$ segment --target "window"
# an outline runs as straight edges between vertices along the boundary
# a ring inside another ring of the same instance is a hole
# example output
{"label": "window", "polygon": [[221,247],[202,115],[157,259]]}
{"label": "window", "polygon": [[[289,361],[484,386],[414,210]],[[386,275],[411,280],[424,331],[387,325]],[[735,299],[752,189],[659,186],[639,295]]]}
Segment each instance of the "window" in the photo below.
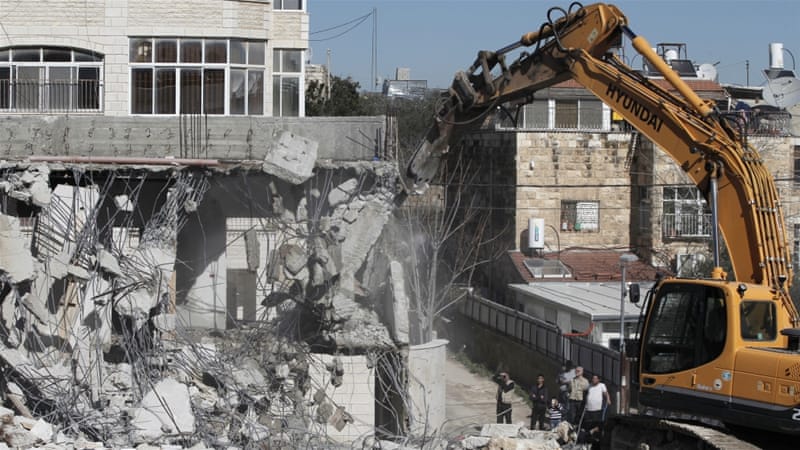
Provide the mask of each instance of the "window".
{"label": "window", "polygon": [[777,327],[775,315],[775,304],[769,301],[743,301],[740,306],[741,322],[741,335],[743,339],[754,341],[770,341],[775,339],[777,332]]}
{"label": "window", "polygon": [[709,237],[712,230],[711,215],[705,200],[698,189],[693,186],[680,186],[676,187],[663,187],[663,210],[662,231],[664,238]]}
{"label": "window", "polygon": [[0,47],[0,111],[11,112],[31,112],[50,113],[73,112],[93,112],[100,111],[102,102],[102,90],[103,56],[87,50],[64,47]]}
{"label": "window", "polygon": [[566,129],[578,129],[578,100],[556,100],[555,105],[555,122],[554,124],[555,128]]}
{"label": "window", "polygon": [[708,276],[708,273],[702,273],[702,269],[705,269],[706,257],[702,254],[678,254],[676,257],[676,274],[681,277],[701,277]]}
{"label": "window", "polygon": [[599,230],[599,201],[585,201],[561,200],[561,231],[590,232],[595,232]]}
{"label": "window", "polygon": [[549,104],[548,100],[540,100],[538,99],[525,106],[524,111],[524,128],[548,128],[549,120]]}
{"label": "window", "polygon": [[302,10],[303,6],[303,0],[274,0],[274,4],[273,8],[276,10]]}
{"label": "window", "polygon": [[523,122],[525,128],[538,128],[572,130],[603,130],[604,105],[600,100],[580,99],[555,99],[547,100],[537,99],[524,107]]}
{"label": "window", "polygon": [[130,40],[131,90],[131,114],[161,114],[264,115],[264,83],[266,42],[234,39],[164,38],[135,38]]}
{"label": "window", "polygon": [[643,367],[645,372],[659,374],[687,370],[709,362],[715,359],[721,354],[725,344],[727,325],[726,305],[723,292],[718,288],[700,285],[674,283],[662,285],[657,294],[648,327],[645,333],[643,351]]}
{"label": "window", "polygon": [[273,55],[273,116],[300,116],[301,98],[302,53],[302,50],[280,49],[275,49]]}

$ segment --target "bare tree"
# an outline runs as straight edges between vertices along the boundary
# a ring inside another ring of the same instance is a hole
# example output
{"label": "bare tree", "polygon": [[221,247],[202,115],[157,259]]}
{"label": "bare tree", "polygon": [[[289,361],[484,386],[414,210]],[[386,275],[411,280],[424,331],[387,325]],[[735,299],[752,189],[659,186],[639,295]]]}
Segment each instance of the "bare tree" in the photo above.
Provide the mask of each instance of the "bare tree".
{"label": "bare tree", "polygon": [[409,198],[395,213],[395,232],[392,239],[393,257],[404,264],[406,289],[409,297],[412,343],[424,343],[433,339],[436,319],[452,306],[464,298],[473,284],[476,269],[494,259],[493,244],[505,230],[491,230],[491,208],[482,204],[482,197],[469,191],[477,174],[473,163],[464,158],[455,158],[442,170],[440,181],[429,188],[424,195]]}

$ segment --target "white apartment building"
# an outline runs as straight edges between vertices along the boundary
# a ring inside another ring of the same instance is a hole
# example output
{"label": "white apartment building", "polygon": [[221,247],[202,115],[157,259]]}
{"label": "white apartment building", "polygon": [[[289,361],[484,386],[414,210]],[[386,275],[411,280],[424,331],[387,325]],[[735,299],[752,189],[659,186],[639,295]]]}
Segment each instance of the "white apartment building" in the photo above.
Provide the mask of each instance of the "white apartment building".
{"label": "white apartment building", "polygon": [[43,2],[0,1],[0,114],[102,114],[112,116],[170,116],[188,114],[231,116],[304,116],[304,67],[308,45],[309,19],[305,0],[200,0],[179,2],[160,0],[100,0]]}

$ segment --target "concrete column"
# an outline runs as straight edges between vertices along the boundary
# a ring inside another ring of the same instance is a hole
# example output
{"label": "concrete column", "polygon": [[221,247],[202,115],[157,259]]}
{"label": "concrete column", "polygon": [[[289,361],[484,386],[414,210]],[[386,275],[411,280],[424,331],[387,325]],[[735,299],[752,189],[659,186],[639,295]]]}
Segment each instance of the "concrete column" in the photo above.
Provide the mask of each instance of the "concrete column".
{"label": "concrete column", "polygon": [[417,435],[426,431],[431,434],[434,430],[440,430],[444,424],[446,417],[446,346],[449,341],[442,339],[437,339],[421,345],[411,346],[409,354],[409,377],[408,386],[411,403],[410,419],[411,435]]}

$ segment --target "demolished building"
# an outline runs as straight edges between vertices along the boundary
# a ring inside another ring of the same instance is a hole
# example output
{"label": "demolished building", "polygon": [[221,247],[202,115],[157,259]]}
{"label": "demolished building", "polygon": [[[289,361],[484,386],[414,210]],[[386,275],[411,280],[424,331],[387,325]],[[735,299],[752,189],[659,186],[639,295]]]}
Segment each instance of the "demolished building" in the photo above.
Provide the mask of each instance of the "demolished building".
{"label": "demolished building", "polygon": [[303,2],[205,0],[190,2],[97,0],[81,3],[11,3],[0,0],[4,32],[0,37],[0,345],[2,435],[9,446],[118,447],[136,446],[314,448],[405,431],[408,420],[398,393],[406,384],[407,324],[394,324],[390,283],[376,278],[371,255],[397,198],[397,169],[382,155],[385,123],[383,117],[303,119],[304,52],[308,47],[308,17]]}
{"label": "demolished building", "polygon": [[[365,266],[395,203],[397,175],[394,165],[383,161],[330,160],[315,140],[280,130],[263,140],[259,160],[174,159],[52,156],[9,158],[2,168],[3,205],[0,265],[3,275],[2,328],[3,345],[0,352],[5,378],[4,394],[24,416],[43,417],[61,431],[120,446],[156,442],[217,445],[275,439],[294,443],[327,438],[349,427],[342,440],[373,433],[374,422],[351,426],[354,414],[331,397],[344,378],[360,376],[361,403],[374,412],[374,368],[381,358],[397,358],[397,344],[366,287]],[[384,126],[381,118],[357,120],[350,135]],[[330,422],[332,432],[313,428]],[[285,127],[287,123],[272,123],[271,129]],[[237,330],[216,335],[209,330]],[[34,444],[23,440],[13,445]]]}

